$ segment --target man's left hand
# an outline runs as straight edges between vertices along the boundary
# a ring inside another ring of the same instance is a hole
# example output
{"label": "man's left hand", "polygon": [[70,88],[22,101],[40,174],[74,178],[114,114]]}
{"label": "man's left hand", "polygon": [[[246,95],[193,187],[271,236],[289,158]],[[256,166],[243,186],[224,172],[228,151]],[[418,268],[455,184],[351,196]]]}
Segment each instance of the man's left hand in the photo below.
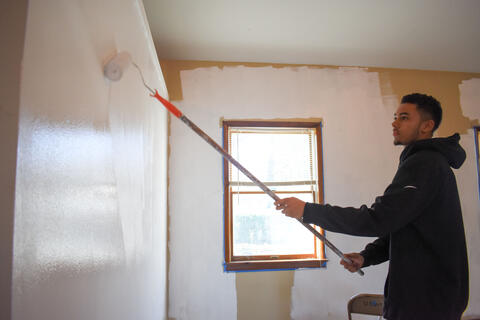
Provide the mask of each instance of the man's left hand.
{"label": "man's left hand", "polygon": [[276,210],[282,210],[282,214],[283,213],[287,216],[294,218],[299,219],[303,216],[304,206],[305,208],[305,202],[299,199],[294,197],[290,197],[290,198],[281,199],[275,202]]}

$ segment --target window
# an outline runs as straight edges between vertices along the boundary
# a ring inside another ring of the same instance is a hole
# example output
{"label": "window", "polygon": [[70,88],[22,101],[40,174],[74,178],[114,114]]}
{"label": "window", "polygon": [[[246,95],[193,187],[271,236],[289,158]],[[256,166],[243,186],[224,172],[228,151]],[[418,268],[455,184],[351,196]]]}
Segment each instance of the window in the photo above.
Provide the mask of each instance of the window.
{"label": "window", "polygon": [[[255,185],[232,164],[224,160],[225,269],[230,271],[241,270],[277,269],[320,267],[325,263],[324,244],[296,220],[286,217],[274,208],[274,200]],[[281,198],[294,196],[308,202],[323,203],[323,188],[321,146],[321,124],[316,122],[223,121],[223,142],[225,150],[238,161],[257,178],[264,183]],[[324,230],[318,229],[322,234]]]}

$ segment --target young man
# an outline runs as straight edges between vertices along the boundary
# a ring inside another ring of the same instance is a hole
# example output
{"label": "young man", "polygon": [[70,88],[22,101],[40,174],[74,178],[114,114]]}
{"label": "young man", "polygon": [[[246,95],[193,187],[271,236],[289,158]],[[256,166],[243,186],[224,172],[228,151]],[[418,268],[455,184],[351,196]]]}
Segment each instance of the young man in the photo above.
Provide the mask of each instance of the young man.
{"label": "young man", "polygon": [[302,219],[306,223],[313,223],[327,230],[351,235],[379,237],[361,252],[346,255],[353,261],[353,265],[341,262],[348,271],[355,272],[360,268],[381,263],[389,260],[389,270],[384,289],[385,300],[384,309],[384,318],[392,320],[434,319],[459,320],[466,307],[468,300],[468,267],[463,220],[455,177],[450,167],[459,168],[465,160],[465,152],[458,143],[460,138],[458,134],[445,138],[431,138],[441,122],[442,110],[439,102],[431,96],[416,93],[404,96],[394,116],[393,127],[394,144],[405,146],[400,158],[400,163],[395,177],[382,196],[377,197],[371,208],[364,205],[359,208],[344,208],[336,206],[306,203],[296,198],[287,198],[275,202],[276,207],[289,217]]}

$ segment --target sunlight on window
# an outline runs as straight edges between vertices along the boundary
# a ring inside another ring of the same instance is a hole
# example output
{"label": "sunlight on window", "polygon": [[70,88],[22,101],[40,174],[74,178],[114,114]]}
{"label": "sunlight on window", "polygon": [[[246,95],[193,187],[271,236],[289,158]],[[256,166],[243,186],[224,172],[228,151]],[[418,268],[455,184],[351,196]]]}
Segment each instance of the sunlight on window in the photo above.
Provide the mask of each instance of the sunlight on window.
{"label": "sunlight on window", "polygon": [[[231,138],[231,154],[261,181],[303,181],[307,180],[311,181],[316,172],[313,172],[314,153],[312,152],[314,139],[315,138],[313,130],[303,129],[286,129],[288,130],[273,129],[275,133],[264,132],[258,130],[236,132],[232,129]],[[248,181],[250,180],[231,165],[232,181]]]}
{"label": "sunlight on window", "polygon": [[[308,254],[314,252],[314,236],[309,232],[300,224],[275,210],[272,199],[268,195],[262,194],[233,194],[233,224],[234,228],[233,232],[234,240],[233,253],[235,256],[268,255]],[[282,197],[295,196],[305,201],[312,202],[314,197],[310,193],[300,194],[282,194]]]}

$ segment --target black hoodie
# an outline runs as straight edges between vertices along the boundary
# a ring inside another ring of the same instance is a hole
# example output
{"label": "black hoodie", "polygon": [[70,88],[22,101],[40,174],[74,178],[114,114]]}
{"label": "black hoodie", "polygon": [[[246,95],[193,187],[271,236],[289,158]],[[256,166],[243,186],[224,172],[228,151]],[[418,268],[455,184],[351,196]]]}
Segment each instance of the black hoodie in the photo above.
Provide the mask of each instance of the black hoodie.
{"label": "black hoodie", "polygon": [[384,318],[393,320],[434,319],[459,320],[467,305],[468,299],[468,267],[464,228],[458,192],[455,177],[450,167],[457,169],[462,165],[466,157],[465,152],[459,144],[460,136],[456,134],[447,138],[436,138],[416,141],[406,147],[401,154],[399,167],[392,182],[370,208],[364,205],[359,208],[344,207],[307,203],[304,210],[303,222],[316,224],[329,231],[359,236],[375,236],[380,238],[367,245],[361,253],[365,260],[364,266],[374,265],[390,260],[389,271],[385,285]]}

